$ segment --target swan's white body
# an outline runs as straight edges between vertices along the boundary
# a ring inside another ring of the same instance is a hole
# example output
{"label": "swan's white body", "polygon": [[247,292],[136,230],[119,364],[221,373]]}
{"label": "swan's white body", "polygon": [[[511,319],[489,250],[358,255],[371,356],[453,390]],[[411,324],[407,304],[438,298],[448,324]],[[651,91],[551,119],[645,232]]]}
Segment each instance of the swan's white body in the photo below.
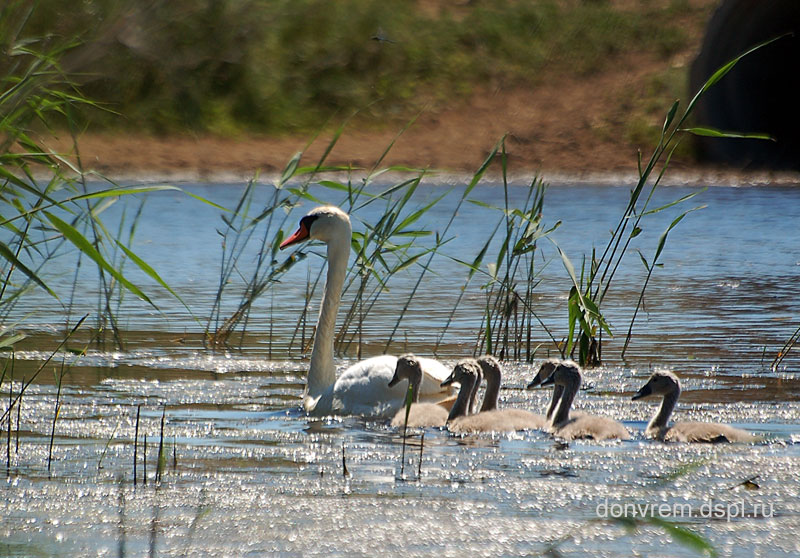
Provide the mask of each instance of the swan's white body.
{"label": "swan's white body", "polygon": [[[397,358],[390,355],[377,356],[359,362],[346,369],[337,379],[333,355],[333,345],[336,319],[347,269],[352,233],[349,216],[338,208],[331,206],[322,206],[314,209],[301,219],[299,229],[281,244],[281,249],[307,239],[319,240],[327,244],[327,278],[316,329],[303,404],[306,412],[320,416],[335,414],[340,415],[359,415],[375,417],[391,417],[403,404],[406,390],[401,386],[388,387],[395,370]],[[421,400],[440,399],[451,394],[451,388],[441,388],[440,383],[449,376],[449,370],[438,361],[422,358],[423,378],[420,388]]]}

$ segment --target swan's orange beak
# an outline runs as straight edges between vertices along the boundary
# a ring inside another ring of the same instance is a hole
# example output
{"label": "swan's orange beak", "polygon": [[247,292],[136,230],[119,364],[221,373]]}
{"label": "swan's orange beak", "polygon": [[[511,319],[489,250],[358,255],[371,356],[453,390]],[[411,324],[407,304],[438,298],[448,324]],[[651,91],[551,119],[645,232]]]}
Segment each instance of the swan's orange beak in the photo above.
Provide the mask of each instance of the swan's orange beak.
{"label": "swan's orange beak", "polygon": [[300,225],[297,231],[279,245],[281,250],[287,247],[307,239],[310,233],[308,228],[305,223],[301,219]]}

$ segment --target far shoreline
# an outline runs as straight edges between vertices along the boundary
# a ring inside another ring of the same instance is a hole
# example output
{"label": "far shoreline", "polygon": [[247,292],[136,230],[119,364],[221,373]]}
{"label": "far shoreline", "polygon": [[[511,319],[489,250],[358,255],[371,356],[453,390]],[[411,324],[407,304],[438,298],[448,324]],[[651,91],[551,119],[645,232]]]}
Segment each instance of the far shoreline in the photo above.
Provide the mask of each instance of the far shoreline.
{"label": "far shoreline", "polygon": [[[259,183],[272,183],[279,179],[285,167],[296,153],[303,151],[301,166],[316,166],[331,140],[321,137],[311,143],[301,137],[248,137],[238,138],[171,136],[160,137],[119,133],[111,134],[86,134],[79,137],[77,152],[69,135],[42,139],[52,151],[74,161],[79,159],[86,175],[128,184],[176,183],[221,184],[244,184],[256,177]],[[360,180],[376,169],[402,168],[410,170],[383,172],[378,180],[382,183],[413,173],[426,172],[426,183],[456,184],[469,181],[491,152],[497,140],[486,136],[466,147],[461,142],[438,142],[430,132],[400,137],[383,159],[384,152],[394,139],[389,133],[354,133],[340,139],[325,161],[326,165],[352,169],[335,172],[320,172],[317,179],[347,180],[348,172],[352,180]],[[586,150],[559,150],[557,145],[536,153],[507,139],[507,175],[510,183],[527,185],[535,178],[542,178],[546,184],[633,185],[638,181],[635,150],[630,146],[609,143]],[[800,186],[800,171],[740,170],[719,166],[703,165],[673,158],[662,179],[663,186]],[[481,182],[498,182],[502,180],[500,165],[496,161],[490,167]]]}

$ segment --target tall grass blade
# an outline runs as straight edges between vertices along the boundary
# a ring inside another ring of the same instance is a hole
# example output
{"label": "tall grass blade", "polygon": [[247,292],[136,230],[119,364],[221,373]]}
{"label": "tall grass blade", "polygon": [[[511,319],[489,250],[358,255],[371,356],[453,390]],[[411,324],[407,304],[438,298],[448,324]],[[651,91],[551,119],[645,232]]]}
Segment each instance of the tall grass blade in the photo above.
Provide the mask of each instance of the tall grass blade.
{"label": "tall grass blade", "polygon": [[646,522],[661,528],[669,534],[678,543],[700,554],[712,556],[719,555],[713,545],[706,539],[695,532],[687,528],[655,516],[646,518]]}
{"label": "tall grass blade", "polygon": [[[11,265],[11,269],[17,268],[24,274],[47,292],[53,297],[57,299],[58,297],[55,292],[46,285],[37,275],[18,259],[16,254],[10,250],[7,245],[0,241],[0,256],[7,261]],[[5,280],[6,284],[9,281],[8,276]]]}
{"label": "tall grass blade", "polygon": [[107,262],[96,248],[82,235],[75,228],[49,212],[44,212],[48,219],[58,231],[62,233],[64,237],[74,244],[81,252],[85,254],[123,285],[136,296],[155,307],[151,300],[137,287],[131,283]]}
{"label": "tall grass blade", "polygon": [[111,435],[104,446],[103,450],[98,461],[97,469],[100,470],[102,469],[102,462],[105,456],[110,445],[114,438],[119,427],[119,421],[115,426],[114,430],[113,430]]}
{"label": "tall grass blade", "polygon": [[718,138],[758,139],[762,140],[777,141],[776,139],[768,134],[758,133],[743,133],[724,131],[706,127],[692,127],[690,128],[682,128],[681,131],[693,134],[693,135]]}

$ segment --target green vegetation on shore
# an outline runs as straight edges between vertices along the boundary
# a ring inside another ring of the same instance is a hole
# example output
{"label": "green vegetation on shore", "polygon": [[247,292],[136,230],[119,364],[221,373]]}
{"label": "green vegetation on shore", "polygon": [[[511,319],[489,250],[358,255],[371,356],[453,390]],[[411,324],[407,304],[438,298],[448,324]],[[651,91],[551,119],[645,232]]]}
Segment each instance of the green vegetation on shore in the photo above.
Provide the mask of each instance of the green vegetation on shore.
{"label": "green vegetation on shore", "polygon": [[681,19],[696,9],[686,0],[638,3],[631,7],[605,0],[428,2],[376,0],[200,0],[158,0],[146,3],[129,3],[116,0],[41,0],[30,14],[26,2],[11,2],[4,17],[17,17],[24,35],[35,37],[50,36],[54,41],[77,37],[85,44],[62,61],[67,71],[80,74],[82,92],[122,118],[95,109],[88,117],[96,127],[141,129],[159,133],[191,131],[227,134],[243,132],[283,133],[316,130],[332,117],[343,119],[358,111],[364,123],[404,121],[420,109],[465,97],[477,88],[531,87],[555,74],[587,75],[620,63],[626,54],[641,53],[666,59],[685,47],[688,38]]}

